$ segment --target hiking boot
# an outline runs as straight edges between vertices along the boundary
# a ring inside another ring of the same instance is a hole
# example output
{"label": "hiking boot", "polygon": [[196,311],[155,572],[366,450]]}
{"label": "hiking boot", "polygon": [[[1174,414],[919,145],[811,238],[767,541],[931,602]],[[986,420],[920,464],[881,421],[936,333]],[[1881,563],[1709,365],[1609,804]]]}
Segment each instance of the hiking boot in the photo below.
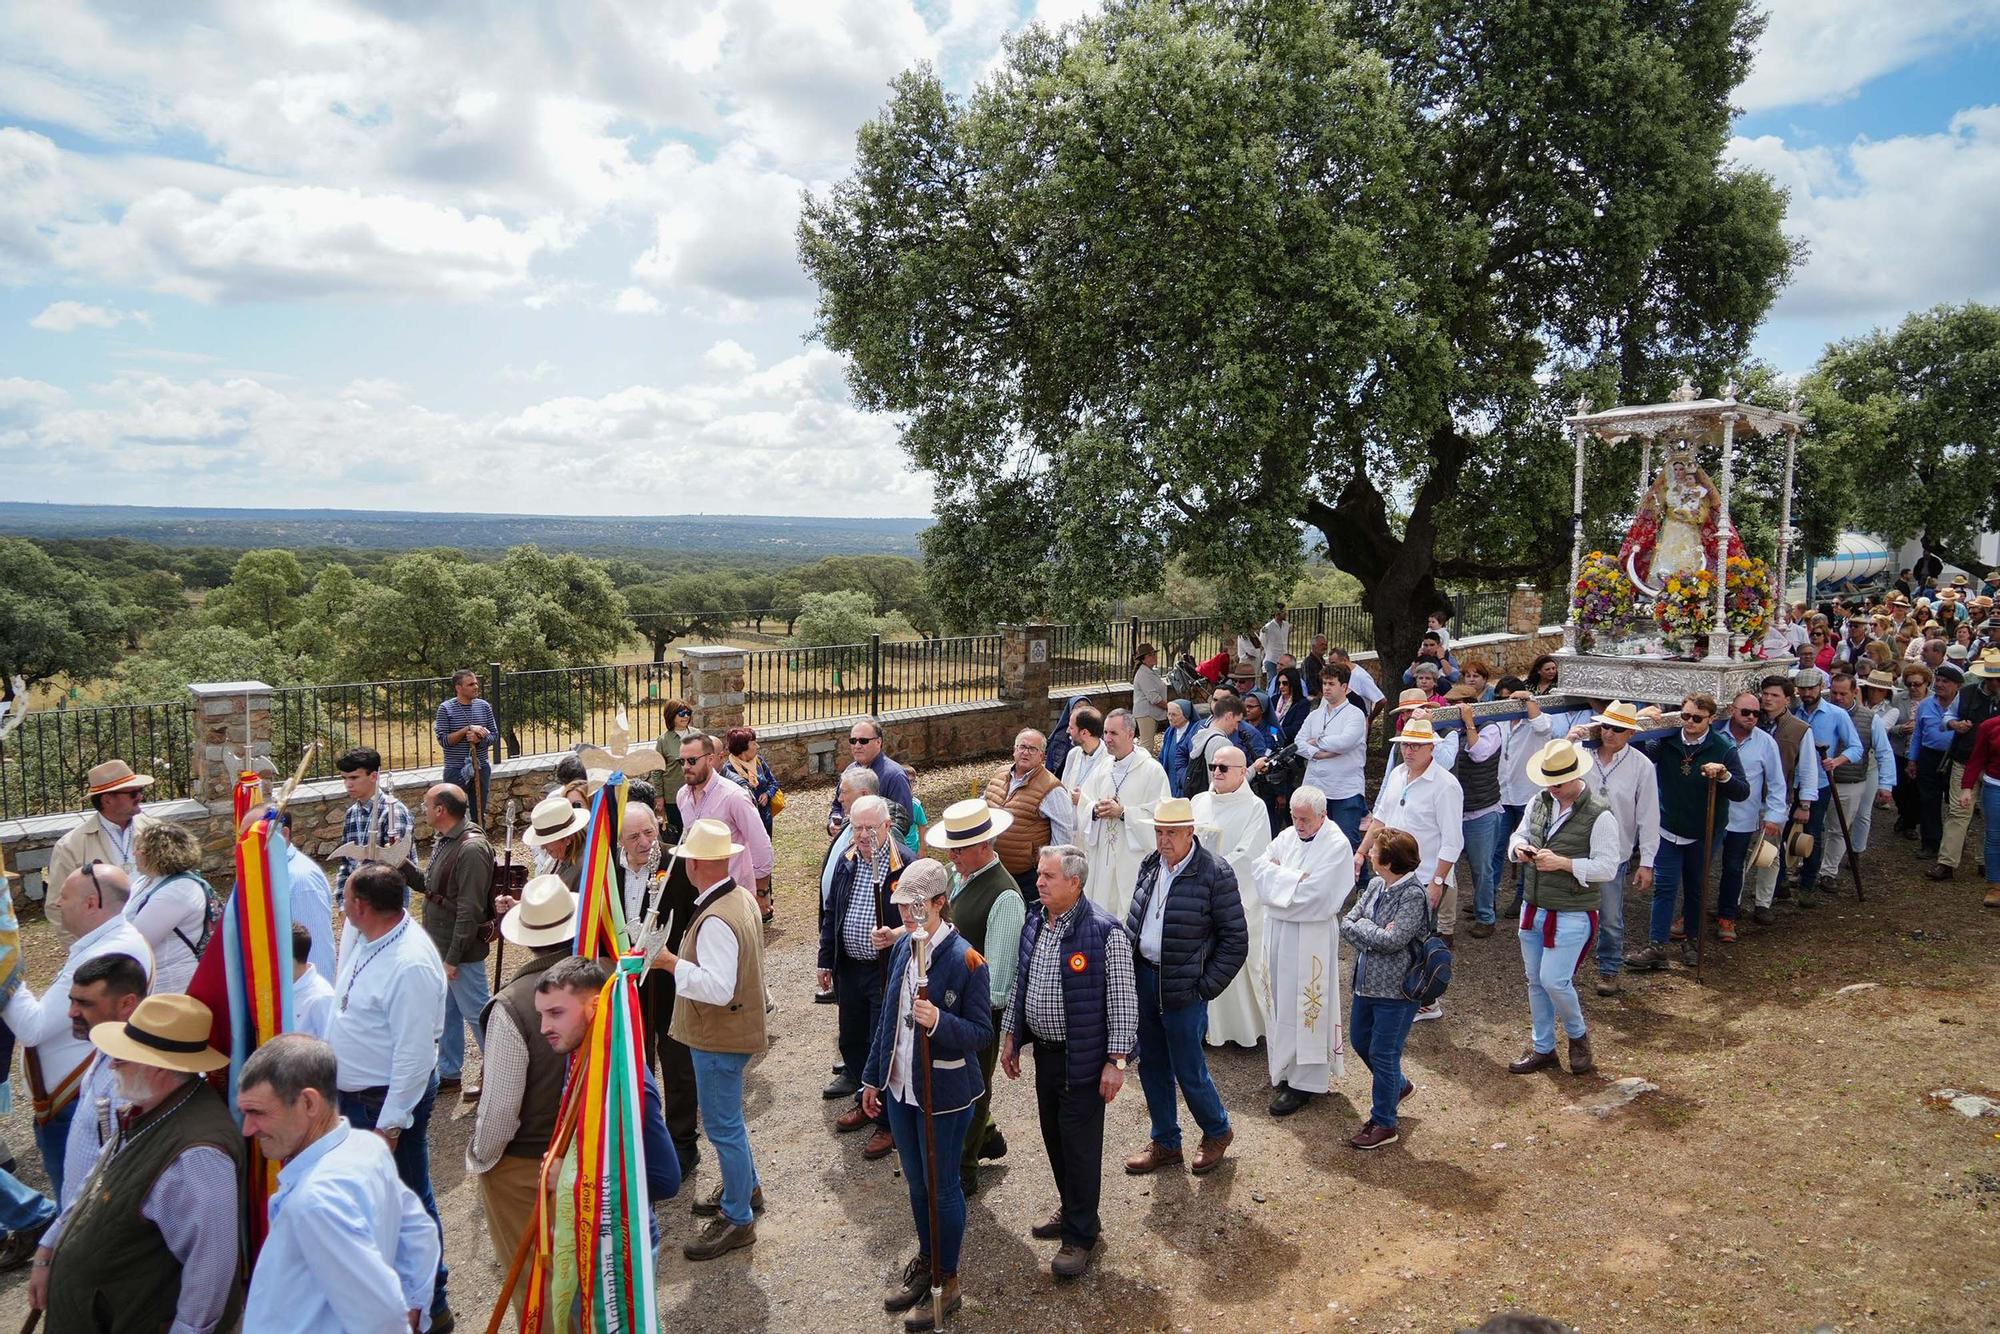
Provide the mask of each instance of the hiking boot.
{"label": "hiking boot", "polygon": [[1097,1247],[1094,1243],[1088,1246],[1063,1245],[1050,1263],[1051,1274],[1060,1278],[1078,1278],[1089,1268],[1095,1257]]}
{"label": "hiking boot", "polygon": [[1525,1075],[1534,1073],[1544,1069],[1559,1068],[1561,1063],[1554,1049],[1547,1052],[1538,1051],[1531,1046],[1523,1052],[1522,1056],[1507,1067],[1509,1073],[1517,1075]]}
{"label": "hiking boot", "polygon": [[1476,922],[1469,928],[1469,935],[1475,939],[1485,939],[1491,937],[1495,931],[1495,923]]}
{"label": "hiking boot", "polygon": [[891,1132],[886,1128],[878,1127],[865,1144],[863,1150],[863,1158],[870,1161],[878,1160],[886,1156],[895,1149],[895,1141]]}
{"label": "hiking boot", "polygon": [[1954,868],[1939,862],[1924,872],[1927,879],[1936,882],[1950,881],[1954,875]]}
{"label": "hiking boot", "polygon": [[1355,1149],[1365,1151],[1375,1150],[1398,1141],[1399,1135],[1394,1127],[1385,1127],[1370,1121],[1347,1142]]}
{"label": "hiking boot", "polygon": [[1194,1176],[1206,1175],[1220,1165],[1234,1137],[1233,1128],[1227,1129],[1218,1137],[1203,1136],[1190,1169]]}
{"label": "hiking boot", "polygon": [[883,1299],[884,1313],[895,1314],[908,1310],[929,1295],[930,1263],[928,1257],[919,1254],[907,1264],[901,1274],[898,1287]]}
{"label": "hiking boot", "polygon": [[1627,971],[1652,971],[1664,968],[1668,961],[1665,944],[1657,942],[1651,942],[1626,956],[1623,963]]}
{"label": "hiking boot", "polygon": [[[693,1202],[691,1206],[691,1212],[694,1216],[714,1218],[720,1216],[723,1187],[719,1185],[706,1196]],[[760,1186],[753,1188],[751,1203],[753,1215],[762,1213],[765,1209],[765,1200]]]}
{"label": "hiking boot", "polygon": [[1594,1071],[1595,1064],[1589,1036],[1585,1035],[1569,1039],[1568,1050],[1569,1072],[1573,1075],[1582,1075]]}
{"label": "hiking boot", "polygon": [[863,1109],[858,1102],[837,1118],[834,1124],[837,1132],[846,1133],[857,1131],[873,1123],[873,1119]]}
{"label": "hiking boot", "polygon": [[1752,920],[1760,926],[1769,926],[1774,924],[1774,914],[1769,906],[1760,905],[1753,907]]}
{"label": "hiking boot", "polygon": [[734,1224],[724,1218],[718,1217],[711,1220],[700,1235],[686,1243],[683,1249],[684,1257],[690,1261],[703,1261],[719,1257],[733,1250],[753,1245],[756,1239],[755,1222],[743,1225]]}
{"label": "hiking boot", "polygon": [[1621,993],[1622,987],[1620,975],[1616,973],[1601,973],[1596,986],[1596,994],[1602,997],[1614,996]]}
{"label": "hiking boot", "polygon": [[1145,1149],[1131,1156],[1125,1161],[1124,1168],[1128,1175],[1145,1175],[1165,1166],[1182,1162],[1184,1158],[1183,1150],[1179,1147],[1170,1148],[1155,1141],[1149,1141]]}
{"label": "hiking boot", "polygon": [[[962,1303],[958,1276],[954,1274],[943,1275],[938,1305],[943,1317],[950,1317],[960,1310]],[[928,1288],[924,1300],[905,1318],[904,1329],[914,1332],[927,1331],[935,1328],[934,1321],[939,1313],[928,1299]]]}
{"label": "hiking boot", "polygon": [[1062,1215],[1060,1209],[1052,1214],[1046,1222],[1030,1227],[1030,1236],[1035,1239],[1042,1240],[1059,1239],[1062,1234]]}
{"label": "hiking boot", "polygon": [[999,1160],[1007,1155],[1008,1145],[1003,1133],[996,1127],[989,1127],[976,1157],[980,1161]]}
{"label": "hiking boot", "polygon": [[1682,962],[1684,966],[1691,968],[1697,967],[1699,963],[1699,953],[1697,943],[1689,939],[1682,944]]}
{"label": "hiking boot", "polygon": [[1734,919],[1726,918],[1718,918],[1716,923],[1717,935],[1718,940],[1725,943],[1734,943],[1738,940]]}
{"label": "hiking boot", "polygon": [[1314,1095],[1291,1088],[1288,1083],[1280,1082],[1270,1101],[1268,1111],[1274,1117],[1284,1117],[1295,1113],[1308,1105]]}

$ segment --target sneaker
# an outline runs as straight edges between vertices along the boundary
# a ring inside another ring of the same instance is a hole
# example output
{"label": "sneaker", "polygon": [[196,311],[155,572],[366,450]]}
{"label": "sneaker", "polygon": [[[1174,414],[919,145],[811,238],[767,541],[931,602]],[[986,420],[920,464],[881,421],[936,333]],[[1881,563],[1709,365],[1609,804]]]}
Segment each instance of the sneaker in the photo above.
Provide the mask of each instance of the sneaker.
{"label": "sneaker", "polygon": [[1044,1223],[1030,1227],[1030,1237],[1041,1240],[1059,1239],[1062,1234],[1062,1215],[1059,1209]]}
{"label": "sneaker", "polygon": [[1954,868],[1939,862],[1924,873],[1927,879],[1936,882],[1950,881],[1954,875]]}
{"label": "sneaker", "polygon": [[718,1217],[711,1220],[699,1235],[685,1244],[683,1250],[684,1257],[690,1261],[703,1261],[719,1257],[733,1250],[753,1245],[756,1239],[755,1222],[744,1225],[734,1224],[723,1218]]}
{"label": "sneaker", "polygon": [[1347,1142],[1356,1150],[1369,1151],[1378,1149],[1398,1141],[1399,1135],[1395,1128],[1382,1126],[1371,1121]]}
{"label": "sneaker", "polygon": [[1428,1005],[1420,1006],[1415,1013],[1413,1022],[1418,1022],[1443,1019],[1444,1012],[1441,1000]]}
{"label": "sneaker", "polygon": [[[713,1191],[691,1204],[691,1212],[694,1216],[715,1218],[720,1216],[723,1188],[719,1184]],[[765,1209],[765,1200],[760,1186],[754,1188],[751,1200],[753,1215],[762,1213]]]}
{"label": "sneaker", "polygon": [[1620,975],[1616,973],[1601,973],[1596,986],[1596,994],[1605,997],[1621,994],[1622,986]]}
{"label": "sneaker", "polygon": [[1051,1274],[1060,1278],[1079,1278],[1093,1262],[1098,1246],[1094,1243],[1088,1246],[1063,1245],[1050,1263]]}
{"label": "sneaker", "polygon": [[1734,920],[1729,918],[1718,918],[1716,923],[1718,940],[1727,943],[1736,943],[1737,937]]}

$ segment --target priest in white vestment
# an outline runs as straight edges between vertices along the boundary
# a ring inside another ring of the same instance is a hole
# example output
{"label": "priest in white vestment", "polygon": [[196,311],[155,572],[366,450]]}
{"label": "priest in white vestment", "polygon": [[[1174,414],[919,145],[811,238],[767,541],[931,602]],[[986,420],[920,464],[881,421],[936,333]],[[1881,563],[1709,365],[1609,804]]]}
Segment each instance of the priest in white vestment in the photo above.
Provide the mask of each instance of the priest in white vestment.
{"label": "priest in white vestment", "polygon": [[1355,884],[1353,850],[1341,829],[1326,817],[1326,795],[1309,784],[1291,794],[1291,822],[1251,864],[1255,891],[1265,917],[1262,947],[1266,969],[1267,1058],[1275,1092],[1268,1108],[1273,1116],[1286,1116],[1302,1108],[1344,1073],[1344,1040],[1338,966],[1338,915]]}
{"label": "priest in white vestment", "polygon": [[1065,790],[1070,794],[1073,806],[1079,804],[1082,785],[1091,775],[1111,760],[1103,739],[1104,719],[1094,707],[1083,705],[1072,711],[1069,729],[1073,744],[1064,759],[1062,772],[1057,776]]}
{"label": "priest in white vestment", "polygon": [[1171,794],[1165,769],[1136,742],[1136,722],[1130,710],[1119,709],[1106,716],[1100,754],[1107,759],[1093,768],[1080,786],[1076,831],[1087,860],[1086,896],[1122,922],[1134,894],[1140,863],[1155,850],[1155,832],[1148,817],[1156,804]]}
{"label": "priest in white vestment", "polygon": [[1232,1042],[1252,1047],[1264,1034],[1263,994],[1265,989],[1264,912],[1252,884],[1253,864],[1271,842],[1268,805],[1247,784],[1246,756],[1238,746],[1224,746],[1213,752],[1209,791],[1195,795],[1192,802],[1198,837],[1218,858],[1226,861],[1235,873],[1243,903],[1249,947],[1246,963],[1222,994],[1210,1002],[1207,1041],[1211,1046]]}

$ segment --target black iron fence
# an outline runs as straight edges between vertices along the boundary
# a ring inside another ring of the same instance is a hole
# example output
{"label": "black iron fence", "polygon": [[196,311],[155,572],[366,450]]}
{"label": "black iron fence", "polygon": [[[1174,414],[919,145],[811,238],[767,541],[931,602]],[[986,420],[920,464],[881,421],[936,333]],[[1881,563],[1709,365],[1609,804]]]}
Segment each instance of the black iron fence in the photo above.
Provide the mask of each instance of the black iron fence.
{"label": "black iron fence", "polygon": [[754,727],[816,721],[895,710],[997,699],[1001,685],[1001,636],[996,634],[886,642],[878,636],[854,644],[753,650],[745,654],[745,711],[748,724]]}
{"label": "black iron fence", "polygon": [[139,772],[151,775],[156,782],[146,791],[147,800],[166,800],[190,796],[193,782],[193,713],[191,700],[173,702],[57,709],[31,713],[0,742],[0,818],[17,818],[76,810],[84,806],[85,775],[93,766],[113,758],[123,759]]}

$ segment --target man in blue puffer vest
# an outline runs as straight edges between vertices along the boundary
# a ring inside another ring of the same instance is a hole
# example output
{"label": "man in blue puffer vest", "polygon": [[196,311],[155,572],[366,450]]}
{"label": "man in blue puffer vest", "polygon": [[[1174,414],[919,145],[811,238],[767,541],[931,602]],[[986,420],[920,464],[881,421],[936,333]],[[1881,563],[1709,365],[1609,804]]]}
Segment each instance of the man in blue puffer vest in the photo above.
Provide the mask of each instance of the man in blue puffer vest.
{"label": "man in blue puffer vest", "polygon": [[1228,1116],[1207,1069],[1204,1045],[1209,1001],[1224,992],[1249,955],[1247,926],[1236,876],[1229,864],[1208,851],[1195,836],[1192,803],[1173,797],[1158,804],[1153,815],[1157,850],[1141,863],[1126,926],[1136,943],[1135,971],[1139,1010],[1140,1075],[1151,1119],[1151,1136],[1146,1148],[1125,1161],[1126,1173],[1139,1176],[1183,1160],[1176,1085],[1204,1134],[1190,1170],[1201,1176],[1219,1165],[1233,1137]]}

